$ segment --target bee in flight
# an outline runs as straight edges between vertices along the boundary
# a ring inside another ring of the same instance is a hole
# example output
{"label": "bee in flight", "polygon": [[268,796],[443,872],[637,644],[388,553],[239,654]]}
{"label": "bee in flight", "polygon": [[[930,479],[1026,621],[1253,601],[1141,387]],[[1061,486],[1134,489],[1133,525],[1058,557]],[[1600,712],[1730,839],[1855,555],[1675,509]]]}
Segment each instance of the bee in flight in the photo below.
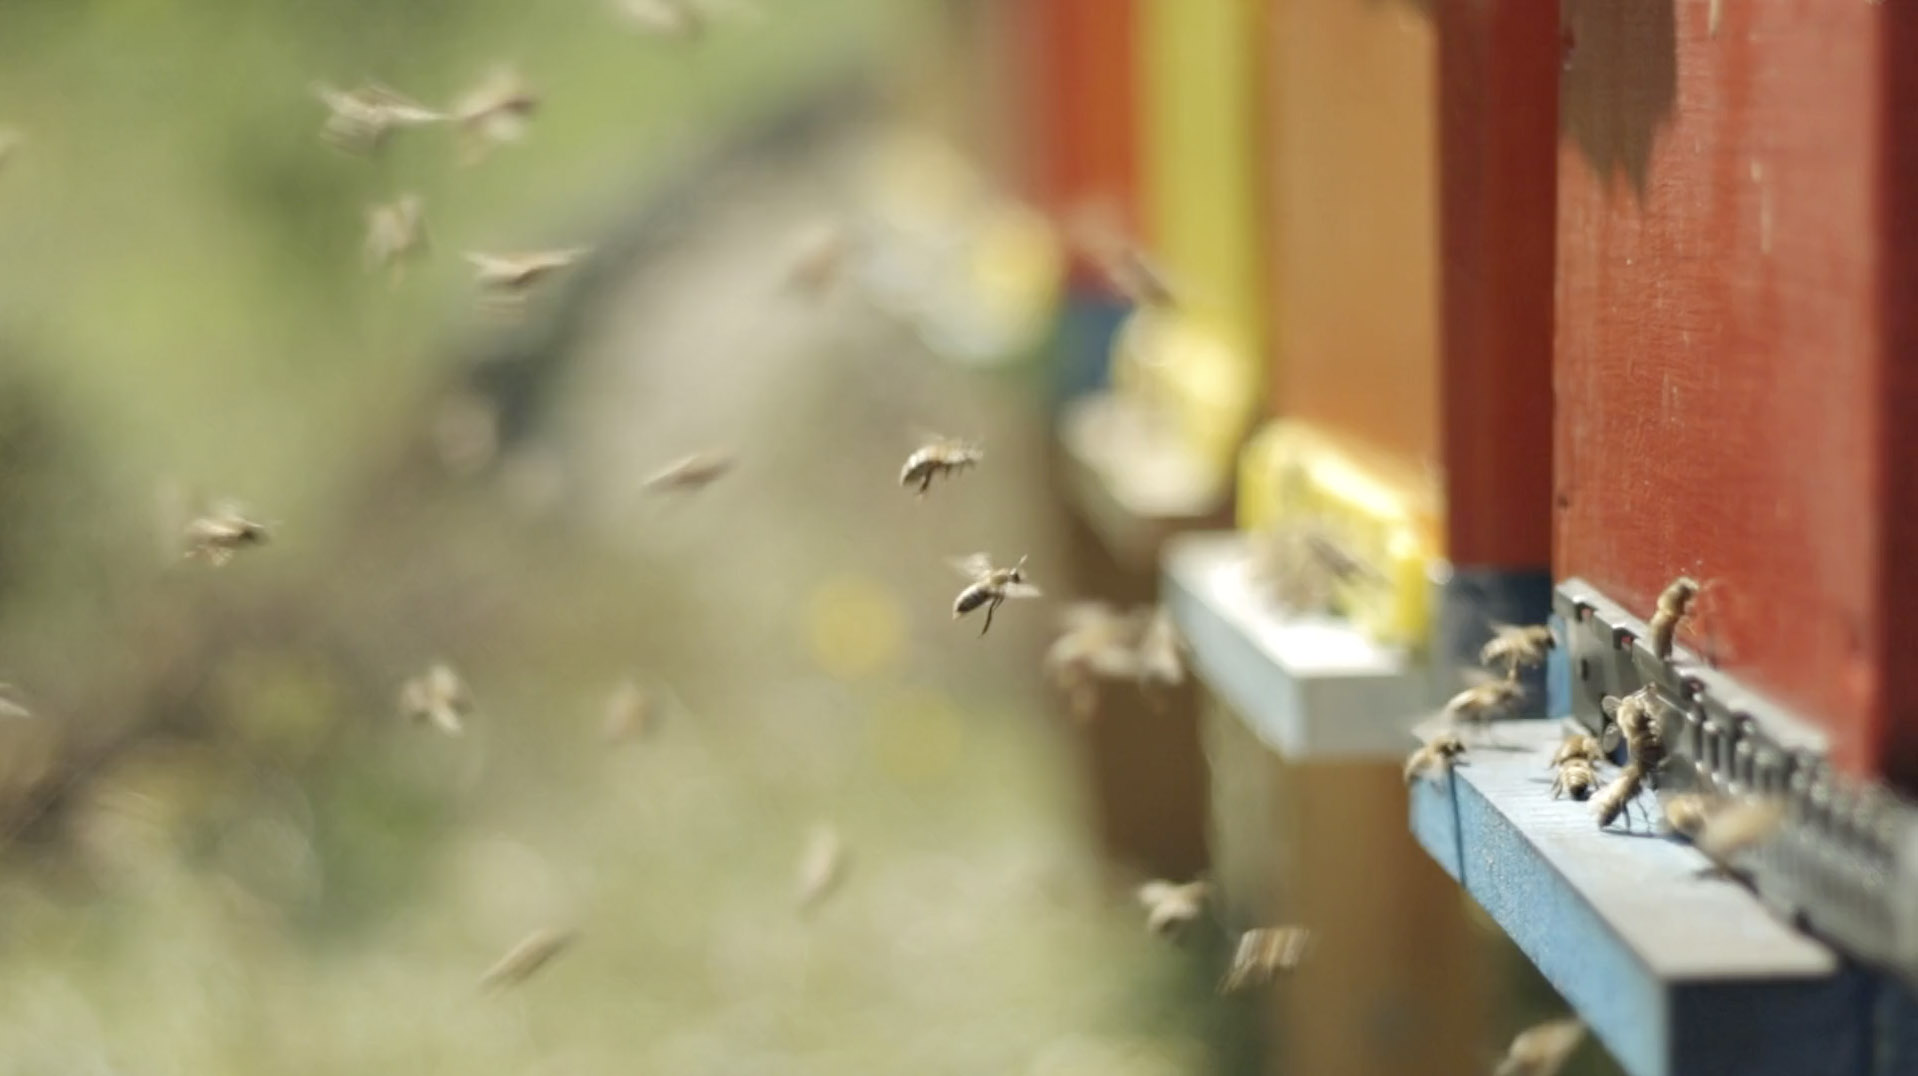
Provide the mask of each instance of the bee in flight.
{"label": "bee in flight", "polygon": [[184,548],[186,558],[202,560],[215,567],[226,565],[241,549],[263,545],[269,540],[269,530],[265,525],[245,518],[234,504],[223,504],[207,514],[191,520],[184,529]]}
{"label": "bee in flight", "polygon": [[924,496],[936,476],[953,474],[978,464],[983,458],[983,450],[977,443],[944,437],[932,437],[908,457],[900,475],[901,486],[916,487],[916,495]]}
{"label": "bee in flight", "polygon": [[950,561],[955,569],[972,581],[957,595],[953,607],[953,618],[957,619],[982,606],[986,606],[986,617],[981,636],[989,630],[994,612],[1006,600],[1016,598],[1036,598],[1042,596],[1042,591],[1026,581],[1023,566],[1027,558],[1022,556],[1012,568],[995,568],[986,553],[976,553]]}

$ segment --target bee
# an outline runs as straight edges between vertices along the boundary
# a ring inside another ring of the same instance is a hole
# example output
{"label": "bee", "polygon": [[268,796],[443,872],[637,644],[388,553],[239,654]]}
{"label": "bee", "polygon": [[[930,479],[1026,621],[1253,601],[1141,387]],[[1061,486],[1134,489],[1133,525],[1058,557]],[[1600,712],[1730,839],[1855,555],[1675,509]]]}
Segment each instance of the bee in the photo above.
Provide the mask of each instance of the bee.
{"label": "bee", "polygon": [[1511,1043],[1505,1056],[1494,1069],[1494,1076],[1555,1076],[1583,1040],[1587,1028],[1580,1019],[1568,1018],[1544,1022],[1520,1032]]}
{"label": "bee", "polygon": [[1546,659],[1547,652],[1555,646],[1551,628],[1546,625],[1516,626],[1494,622],[1490,625],[1494,636],[1482,647],[1479,655],[1481,663],[1489,668],[1502,667],[1508,679],[1515,679],[1520,669],[1541,665]]}
{"label": "bee", "polygon": [[792,258],[785,275],[785,288],[812,298],[818,298],[831,288],[841,277],[853,251],[852,239],[845,227],[835,221],[821,221],[807,228],[796,238]]}
{"label": "bee", "polygon": [[1688,577],[1680,576],[1667,586],[1657,599],[1655,611],[1648,624],[1650,645],[1655,656],[1661,660],[1668,660],[1672,652],[1677,629],[1681,620],[1687,615],[1690,605],[1701,589],[1700,584]]}
{"label": "bee", "polygon": [[642,487],[649,491],[659,493],[690,493],[702,490],[731,471],[736,464],[736,458],[729,453],[715,451],[695,453],[670,463],[643,480]]}
{"label": "bee", "polygon": [[900,474],[900,485],[908,487],[916,486],[916,496],[924,496],[935,477],[955,474],[979,464],[983,458],[983,448],[976,442],[941,437],[930,440],[909,455]]}
{"label": "bee", "polygon": [[1455,725],[1467,724],[1478,727],[1483,727],[1504,714],[1524,696],[1524,686],[1515,680],[1484,677],[1481,673],[1475,682],[1449,699],[1441,710],[1441,717]]}
{"label": "bee", "polygon": [[1169,610],[1159,606],[1144,617],[1144,627],[1137,646],[1137,676],[1143,686],[1156,682],[1174,688],[1184,682],[1185,670],[1183,651],[1183,641],[1173,621]]}
{"label": "bee", "polygon": [[1128,234],[1116,205],[1106,199],[1082,205],[1073,211],[1066,228],[1070,241],[1097,270],[1111,288],[1135,307],[1170,309],[1177,305],[1175,291],[1164,272]]}
{"label": "bee", "polygon": [[1147,929],[1153,935],[1163,937],[1177,937],[1204,914],[1212,889],[1208,881],[1200,879],[1182,884],[1161,880],[1147,882],[1137,890],[1137,899],[1147,910]]}
{"label": "bee", "polygon": [[618,743],[647,736],[653,729],[659,715],[660,705],[657,696],[630,678],[618,686],[606,702],[601,736],[609,743]]}
{"label": "bee", "polygon": [[1311,947],[1312,933],[1308,928],[1297,926],[1283,926],[1250,930],[1240,935],[1232,961],[1218,988],[1220,995],[1230,995],[1269,984],[1279,973],[1293,971],[1302,961]]}
{"label": "bee", "polygon": [[1647,686],[1624,697],[1606,696],[1601,701],[1602,712],[1615,726],[1623,738],[1632,761],[1639,764],[1648,778],[1653,778],[1665,759],[1667,752],[1656,704],[1651,694],[1651,688]]}
{"label": "bee", "polygon": [[462,160],[468,164],[477,163],[495,146],[518,141],[524,136],[530,118],[539,107],[541,101],[516,70],[502,66],[464,95],[453,105],[452,114],[463,140]]}
{"label": "bee", "polygon": [[849,857],[844,843],[835,828],[823,824],[815,827],[802,854],[797,874],[796,903],[801,912],[814,908],[836,889],[846,873]]}
{"label": "bee", "polygon": [[1672,832],[1689,839],[1695,838],[1714,809],[1713,798],[1702,794],[1690,793],[1671,796],[1663,802],[1663,811],[1667,824]]}
{"label": "bee", "polygon": [[468,688],[457,672],[447,663],[435,663],[424,673],[405,682],[400,689],[399,703],[402,714],[417,723],[429,723],[446,735],[457,736],[464,733],[464,720],[472,711],[472,700]]}
{"label": "bee", "polygon": [[366,213],[367,227],[363,248],[368,268],[390,268],[395,284],[403,277],[406,262],[417,259],[428,252],[430,245],[424,222],[422,199],[409,193],[388,204],[371,206]]}
{"label": "bee", "polygon": [[225,565],[242,549],[265,544],[269,538],[269,530],[265,525],[245,518],[236,506],[228,504],[217,508],[208,514],[193,519],[186,524],[184,531],[185,558],[203,560],[216,568]]}
{"label": "bee", "polygon": [[1623,813],[1642,790],[1646,772],[1639,760],[1633,759],[1591,800],[1600,829],[1607,827]]}
{"label": "bee", "polygon": [[450,118],[447,114],[424,106],[382,85],[370,83],[360,88],[344,92],[322,84],[313,87],[315,93],[330,112],[321,132],[321,138],[335,148],[355,154],[367,155],[381,150],[392,130],[444,122]]}
{"label": "bee", "polygon": [[1568,794],[1575,800],[1583,801],[1590,797],[1599,784],[1597,773],[1592,762],[1582,757],[1570,757],[1559,765],[1551,789],[1554,800]]}
{"label": "bee", "polygon": [[542,928],[533,932],[518,943],[480,976],[479,985],[482,990],[502,989],[520,984],[549,963],[577,939],[577,931],[568,929]]}
{"label": "bee", "polygon": [[540,281],[576,263],[590,253],[590,248],[576,247],[548,251],[505,253],[467,252],[465,258],[475,271],[476,279],[481,287],[499,293],[514,294],[523,293]]}
{"label": "bee", "polygon": [[1082,721],[1090,718],[1097,701],[1096,680],[1119,679],[1143,675],[1135,638],[1139,634],[1136,618],[1102,602],[1082,602],[1069,605],[1061,614],[1062,633],[1049,645],[1041,666],[1058,688],[1065,692],[1074,715]]}
{"label": "bee", "polygon": [[1692,844],[1717,864],[1726,865],[1736,858],[1768,841],[1783,824],[1784,806],[1779,800],[1767,798],[1719,804],[1707,812],[1701,826],[1692,837]]}
{"label": "bee", "polygon": [[1597,739],[1589,734],[1581,733],[1573,733],[1564,740],[1555,751],[1548,764],[1549,768],[1558,768],[1569,760],[1580,759],[1595,765],[1604,760],[1605,756]]}
{"label": "bee", "polygon": [[1044,594],[1039,588],[1027,582],[1023,566],[1027,559],[1024,555],[1010,568],[993,568],[988,554],[977,553],[951,560],[953,568],[972,581],[956,595],[953,607],[953,619],[957,620],[982,606],[986,607],[986,618],[979,635],[984,635],[989,630],[995,610],[1008,599],[1027,599],[1040,597]]}
{"label": "bee", "polygon": [[616,9],[633,28],[650,36],[677,39],[690,42],[702,38],[712,25],[715,16],[730,17],[738,21],[763,21],[764,13],[758,6],[739,0],[621,0]]}
{"label": "bee", "polygon": [[1446,731],[1438,734],[1408,756],[1403,773],[1405,782],[1408,786],[1416,779],[1423,776],[1436,778],[1440,773],[1449,773],[1456,760],[1466,752],[1466,745],[1456,732]]}

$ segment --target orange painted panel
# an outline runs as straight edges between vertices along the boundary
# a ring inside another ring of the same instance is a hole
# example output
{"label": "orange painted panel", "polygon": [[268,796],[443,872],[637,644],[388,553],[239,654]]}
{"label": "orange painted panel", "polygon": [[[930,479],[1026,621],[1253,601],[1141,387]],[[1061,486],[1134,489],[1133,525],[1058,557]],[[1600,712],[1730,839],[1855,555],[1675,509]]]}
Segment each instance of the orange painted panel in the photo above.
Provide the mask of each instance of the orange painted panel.
{"label": "orange painted panel", "polygon": [[1031,91],[1028,153],[1034,197],[1048,210],[1062,214],[1091,199],[1109,199],[1124,215],[1126,225],[1137,232],[1137,190],[1134,22],[1131,4],[1109,0],[1031,0],[1026,20]]}
{"label": "orange painted panel", "polygon": [[1583,576],[1642,616],[1670,577],[1684,571],[1711,583],[1682,639],[1722,667],[1821,724],[1830,733],[1835,763],[1849,772],[1918,779],[1910,677],[1901,677],[1895,618],[1918,597],[1918,573],[1908,565],[1918,492],[1910,475],[1918,390],[1912,371],[1914,123],[1910,11],[1825,1],[1566,0],[1559,177],[1555,570]]}
{"label": "orange painted panel", "polygon": [[1270,244],[1274,287],[1271,398],[1276,413],[1335,429],[1414,462],[1437,461],[1438,447],[1435,35],[1432,16],[1413,0],[1274,0],[1270,22]]}

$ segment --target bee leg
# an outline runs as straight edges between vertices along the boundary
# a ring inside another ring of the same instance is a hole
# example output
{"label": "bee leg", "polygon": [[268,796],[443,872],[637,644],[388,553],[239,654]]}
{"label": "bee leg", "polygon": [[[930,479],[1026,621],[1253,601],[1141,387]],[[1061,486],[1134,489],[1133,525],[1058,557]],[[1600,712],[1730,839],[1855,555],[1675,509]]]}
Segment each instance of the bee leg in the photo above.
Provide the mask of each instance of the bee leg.
{"label": "bee leg", "polygon": [[934,474],[933,470],[928,469],[920,478],[917,494],[922,496],[928,492]]}
{"label": "bee leg", "polygon": [[1002,599],[995,598],[988,603],[986,607],[986,617],[979,636],[983,637],[989,629],[991,625],[994,612]]}

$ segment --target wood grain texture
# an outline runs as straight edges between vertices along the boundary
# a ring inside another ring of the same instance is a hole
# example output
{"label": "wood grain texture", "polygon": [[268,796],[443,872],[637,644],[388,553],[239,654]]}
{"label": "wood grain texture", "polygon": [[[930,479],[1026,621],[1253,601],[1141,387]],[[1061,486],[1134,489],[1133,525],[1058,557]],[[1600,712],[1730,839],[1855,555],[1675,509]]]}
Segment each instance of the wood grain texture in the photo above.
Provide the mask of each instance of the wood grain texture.
{"label": "wood grain texture", "polygon": [[1918,379],[1912,375],[1912,108],[1910,15],[1860,1],[1566,0],[1564,31],[1557,270],[1556,574],[1583,576],[1639,615],[1649,615],[1656,592],[1681,571],[1711,583],[1682,637],[1712,661],[1827,728],[1840,769],[1914,779],[1913,685],[1898,683],[1893,617],[1918,594],[1918,574],[1903,563],[1915,533],[1910,421],[1918,414]]}
{"label": "wood grain texture", "polygon": [[1337,429],[1415,462],[1437,459],[1437,282],[1435,36],[1430,14],[1403,0],[1274,0],[1269,19],[1268,129],[1272,320],[1275,330],[1270,399],[1273,412]]}
{"label": "wood grain texture", "polygon": [[1455,564],[1474,568],[1543,568],[1551,558],[1552,303],[1559,29],[1557,5],[1536,0],[1492,0],[1483,4],[1450,3],[1437,6],[1441,335],[1439,388],[1448,556]]}

